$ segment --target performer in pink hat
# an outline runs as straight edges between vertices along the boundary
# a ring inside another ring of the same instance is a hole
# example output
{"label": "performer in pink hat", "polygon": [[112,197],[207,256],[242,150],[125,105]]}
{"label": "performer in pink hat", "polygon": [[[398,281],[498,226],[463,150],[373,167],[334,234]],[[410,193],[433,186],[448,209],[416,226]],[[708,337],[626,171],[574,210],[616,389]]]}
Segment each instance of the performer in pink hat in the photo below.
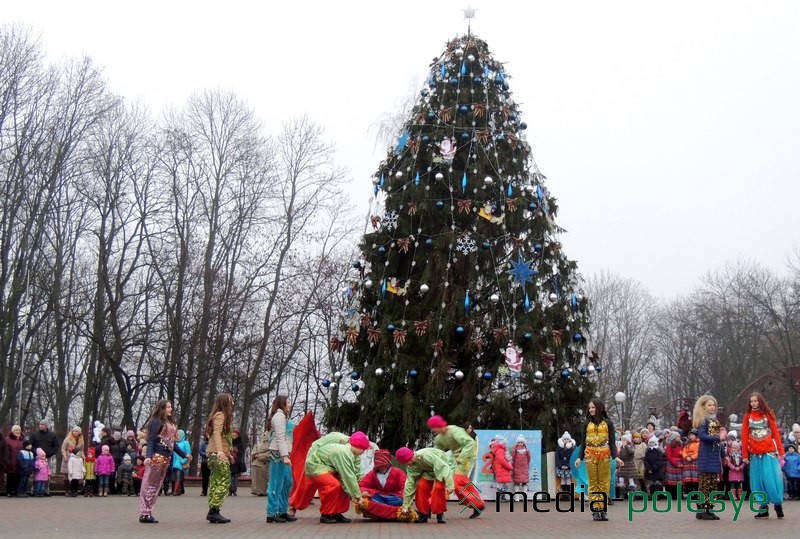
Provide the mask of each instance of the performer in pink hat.
{"label": "performer in pink hat", "polygon": [[456,463],[453,457],[441,450],[434,448],[423,448],[415,452],[406,447],[401,447],[395,454],[397,460],[401,465],[405,465],[407,477],[404,488],[402,512],[408,514],[412,501],[415,501],[419,516],[415,522],[422,523],[427,522],[433,512],[437,515],[437,523],[445,524],[445,513],[447,509],[447,497],[454,489],[454,474]]}
{"label": "performer in pink hat", "polygon": [[485,503],[477,490],[470,481],[469,475],[477,457],[477,443],[463,428],[453,425],[449,425],[442,416],[434,415],[427,422],[429,429],[436,435],[433,446],[443,451],[450,451],[456,462],[456,468],[454,478],[455,487],[454,491],[460,502],[465,499],[469,498],[469,503],[475,506],[469,518],[473,519],[479,517],[485,507]]}

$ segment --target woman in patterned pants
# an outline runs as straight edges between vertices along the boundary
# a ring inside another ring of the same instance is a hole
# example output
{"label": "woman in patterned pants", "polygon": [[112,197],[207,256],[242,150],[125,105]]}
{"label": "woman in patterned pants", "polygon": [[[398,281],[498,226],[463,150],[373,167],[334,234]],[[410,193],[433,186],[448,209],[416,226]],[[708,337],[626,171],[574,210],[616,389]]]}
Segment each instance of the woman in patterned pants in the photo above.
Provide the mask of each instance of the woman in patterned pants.
{"label": "woman in patterned pants", "polygon": [[234,403],[231,395],[227,393],[221,393],[216,398],[206,426],[206,434],[209,439],[207,451],[207,459],[210,472],[208,499],[209,510],[206,519],[212,523],[227,523],[231,521],[220,514],[220,509],[229,490],[231,481],[230,465],[233,459],[232,450],[232,423]]}

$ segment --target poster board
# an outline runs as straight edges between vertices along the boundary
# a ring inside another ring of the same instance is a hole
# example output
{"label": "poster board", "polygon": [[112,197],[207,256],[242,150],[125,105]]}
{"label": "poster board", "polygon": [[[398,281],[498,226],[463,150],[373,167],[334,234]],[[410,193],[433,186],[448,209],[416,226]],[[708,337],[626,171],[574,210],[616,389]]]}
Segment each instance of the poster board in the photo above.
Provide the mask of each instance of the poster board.
{"label": "poster board", "polygon": [[496,483],[492,465],[494,458],[489,448],[490,442],[498,436],[502,436],[506,442],[506,456],[509,462],[512,463],[512,454],[518,437],[522,436],[530,454],[530,463],[528,469],[528,483],[524,488],[518,486],[511,489],[516,492],[526,492],[528,499],[532,500],[535,493],[541,491],[542,486],[541,453],[542,431],[536,430],[474,430],[477,436],[478,452],[476,463],[470,474],[471,481],[477,485],[484,500],[495,500],[498,485]]}

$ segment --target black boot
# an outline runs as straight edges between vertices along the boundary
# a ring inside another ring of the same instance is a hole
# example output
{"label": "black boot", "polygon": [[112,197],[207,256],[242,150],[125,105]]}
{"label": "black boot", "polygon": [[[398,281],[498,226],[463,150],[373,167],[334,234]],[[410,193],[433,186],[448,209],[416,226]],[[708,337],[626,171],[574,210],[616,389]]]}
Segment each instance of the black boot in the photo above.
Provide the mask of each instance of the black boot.
{"label": "black boot", "polygon": [[427,523],[428,521],[429,516],[425,514],[419,514],[418,518],[415,521],[415,523]]}
{"label": "black boot", "polygon": [[759,519],[764,519],[769,518],[769,513],[768,506],[764,507],[761,507],[759,512],[755,515],[754,514],[754,518]]}
{"label": "black boot", "polygon": [[595,511],[593,512],[592,513],[592,517],[593,521],[599,521],[601,520],[601,516],[600,512]]}
{"label": "black boot", "polygon": [[293,522],[297,520],[297,518],[287,513],[284,513],[278,516],[282,517],[285,521],[289,522]]}
{"label": "black boot", "polygon": [[346,517],[341,513],[338,513],[331,516],[336,520],[337,523],[348,523],[352,522],[352,520]]}
{"label": "black boot", "polygon": [[211,523],[229,523],[231,520],[226,518],[220,514],[220,508],[210,508],[206,517],[207,520]]}
{"label": "black boot", "polygon": [[446,521],[444,513],[441,513],[437,514],[437,523],[440,524],[445,524],[446,522]]}
{"label": "black boot", "polygon": [[601,517],[601,521],[608,521],[608,515],[606,511],[603,511],[600,513]]}
{"label": "black boot", "polygon": [[478,509],[474,508],[473,511],[473,512],[469,517],[470,519],[474,519],[479,517],[481,513]]}
{"label": "black boot", "polygon": [[782,507],[782,504],[775,504],[774,508],[777,518],[781,519],[785,516],[784,515]]}
{"label": "black boot", "polygon": [[320,523],[323,524],[333,524],[337,523],[337,520],[332,517],[331,515],[323,514],[320,517]]}

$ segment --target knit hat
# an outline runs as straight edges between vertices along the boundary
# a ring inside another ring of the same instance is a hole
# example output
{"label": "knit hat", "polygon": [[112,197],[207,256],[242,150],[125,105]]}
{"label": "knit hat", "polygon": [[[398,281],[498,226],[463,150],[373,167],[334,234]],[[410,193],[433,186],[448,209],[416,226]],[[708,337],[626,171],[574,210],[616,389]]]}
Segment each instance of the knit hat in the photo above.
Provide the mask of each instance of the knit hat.
{"label": "knit hat", "polygon": [[42,419],[39,421],[39,425],[42,425],[49,426],[49,424],[47,420],[46,419]]}
{"label": "knit hat", "polygon": [[370,443],[368,438],[363,432],[357,431],[352,434],[349,439],[349,443],[354,447],[359,449],[366,450],[370,448]]}
{"label": "knit hat", "polygon": [[36,451],[37,458],[38,457],[42,457],[46,456],[46,455],[45,451],[41,448],[37,448]]}
{"label": "knit hat", "polygon": [[127,462],[131,462],[131,458],[129,454],[125,454],[123,457],[123,461]]}
{"label": "knit hat", "polygon": [[80,450],[77,446],[72,448],[71,452],[73,455],[77,455],[80,451]]}
{"label": "knit hat", "polygon": [[380,449],[375,451],[374,458],[374,467],[378,468],[391,467],[391,454],[388,450],[384,449]]}
{"label": "knit hat", "polygon": [[523,435],[519,435],[516,440],[517,443],[526,443],[525,437]]}
{"label": "knit hat", "polygon": [[126,434],[126,438],[133,437],[135,437],[135,432],[132,430],[128,430]]}
{"label": "knit hat", "polygon": [[32,441],[29,439],[24,439],[22,443],[22,447],[24,448],[28,446],[32,446]]}
{"label": "knit hat", "polygon": [[624,440],[630,443],[631,441],[632,443],[632,437],[630,433],[627,433],[622,435],[622,440]]}
{"label": "knit hat", "polygon": [[435,428],[444,428],[448,425],[446,421],[442,416],[438,415],[434,415],[428,419],[427,424],[428,428],[432,429]]}
{"label": "knit hat", "polygon": [[74,431],[82,432],[82,430],[80,426],[74,426],[71,430],[71,432],[76,432]]}
{"label": "knit hat", "polygon": [[102,449],[102,453],[105,453],[110,452],[110,449],[108,445],[103,445],[101,449]]}
{"label": "knit hat", "polygon": [[671,442],[675,440],[680,438],[680,434],[678,432],[674,431],[672,431],[667,437],[667,442]]}
{"label": "knit hat", "polygon": [[736,430],[732,430],[728,432],[728,438],[731,439],[736,439],[738,438],[738,434]]}
{"label": "knit hat", "polygon": [[657,438],[655,437],[651,437],[648,442],[648,447],[651,448],[658,448],[659,446],[659,442]]}
{"label": "knit hat", "polygon": [[404,465],[408,464],[412,460],[414,456],[414,452],[410,449],[406,447],[402,447],[396,451],[395,457],[400,464]]}
{"label": "knit hat", "polygon": [[698,434],[698,430],[696,428],[692,428],[689,432],[689,434],[699,435]]}

